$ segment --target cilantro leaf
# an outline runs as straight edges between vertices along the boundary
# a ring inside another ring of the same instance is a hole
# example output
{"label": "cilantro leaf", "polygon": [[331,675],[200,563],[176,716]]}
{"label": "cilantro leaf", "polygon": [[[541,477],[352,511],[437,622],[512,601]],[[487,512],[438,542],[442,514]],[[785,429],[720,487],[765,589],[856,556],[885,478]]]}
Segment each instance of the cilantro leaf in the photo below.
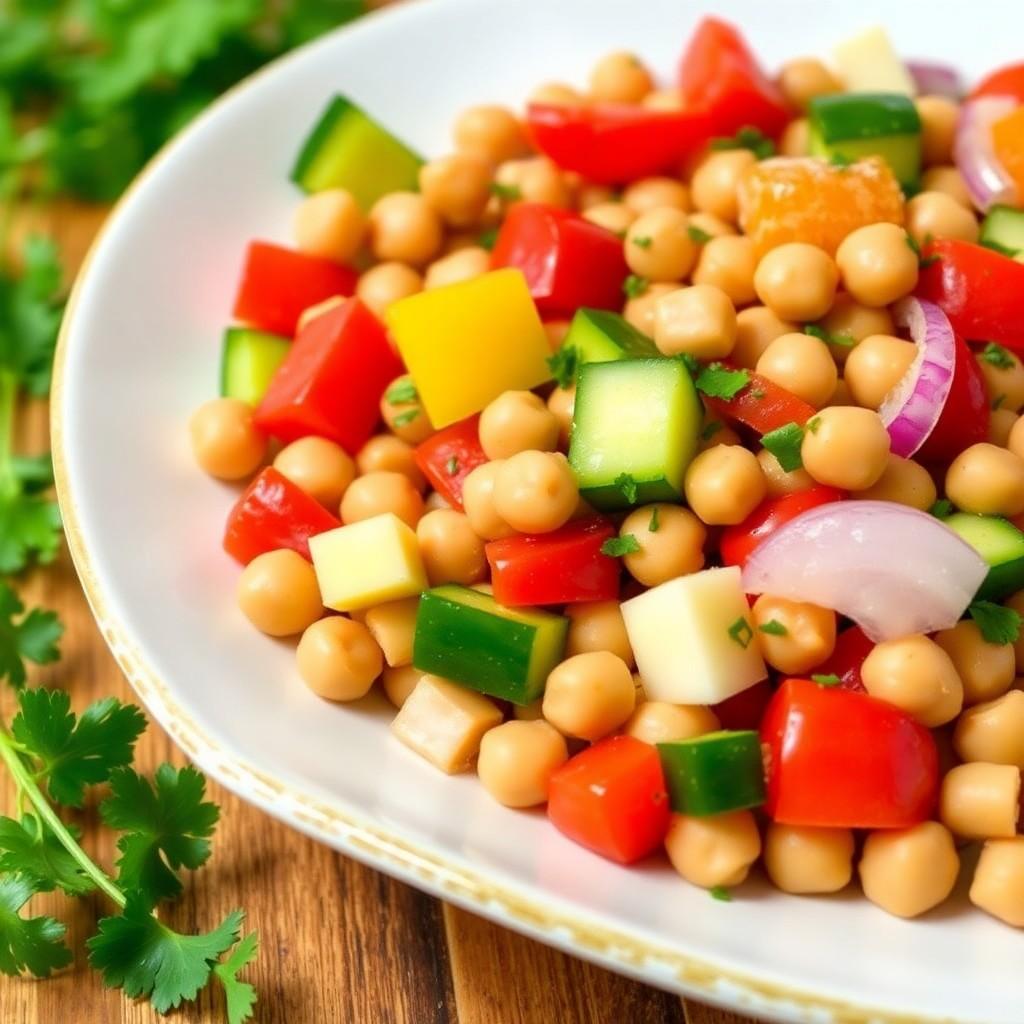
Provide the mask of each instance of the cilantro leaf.
{"label": "cilantro leaf", "polygon": [[1023,620],[1020,614],[1014,610],[988,601],[980,600],[971,603],[968,609],[969,614],[978,626],[985,642],[994,645],[1003,645],[1015,643],[1019,636]]}
{"label": "cilantro leaf", "polygon": [[750,383],[750,375],[748,371],[741,369],[730,369],[719,363],[713,363],[701,370],[695,382],[697,389],[708,396],[728,400],[733,398]]}
{"label": "cilantro leaf", "polygon": [[744,126],[738,130],[733,137],[721,137],[712,139],[709,146],[713,150],[749,149],[759,159],[766,159],[774,155],[776,151],[774,143],[757,128],[750,126]]}
{"label": "cilantro leaf", "polygon": [[85,785],[106,781],[113,769],[131,763],[135,741],[147,725],[141,711],[135,705],[122,705],[115,697],[98,700],[89,706],[78,719],[70,710],[70,696],[65,690],[25,689],[18,694],[20,709],[11,726],[12,734],[40,764],[39,771],[53,800],[69,806],[82,806]]}
{"label": "cilantro leaf", "polygon": [[835,687],[840,685],[842,680],[837,674],[811,674],[811,680],[820,686],[827,687]]}
{"label": "cilantro leaf", "polygon": [[98,923],[98,933],[87,941],[90,966],[100,971],[107,986],[122,988],[128,997],[148,997],[156,1013],[164,1013],[195,997],[208,982],[213,968],[219,958],[238,941],[239,931],[244,916],[241,910],[232,911],[217,928],[208,933],[193,935],[178,934],[155,918],[144,901],[136,894],[130,894],[122,915],[102,918]]}
{"label": "cilantro leaf", "polygon": [[[70,896],[81,895],[95,889],[94,883],[83,871],[60,841],[32,815],[24,815],[20,822],[0,816],[0,872],[17,872],[33,880],[36,891],[43,892],[59,888]],[[76,839],[79,831],[72,826],[66,826]]]}
{"label": "cilantro leaf", "polygon": [[730,890],[723,886],[719,885],[711,887],[708,891],[710,896],[717,901],[728,902],[732,901],[732,895]]}
{"label": "cilantro leaf", "polygon": [[614,557],[618,557],[640,551],[641,547],[636,538],[635,535],[627,533],[619,537],[610,538],[602,544],[600,550],[602,554]]}
{"label": "cilantro leaf", "polygon": [[622,287],[624,294],[631,299],[641,296],[648,290],[650,283],[647,278],[633,274],[630,274],[625,280]]}
{"label": "cilantro leaf", "polygon": [[21,486],[23,493],[32,494],[52,486],[54,482],[53,466],[51,453],[46,452],[36,456],[11,455],[10,464],[11,471],[14,477]]}
{"label": "cilantro leaf", "polygon": [[921,255],[921,250],[920,245],[914,237],[908,232],[904,232],[904,239],[907,245],[915,255],[917,255],[919,259]]}
{"label": "cilantro leaf", "polygon": [[522,192],[519,186],[510,184],[505,184],[498,182],[492,182],[490,188],[491,193],[498,198],[508,201],[514,201],[522,198]]}
{"label": "cilantro leaf", "polygon": [[258,953],[259,937],[257,932],[251,932],[241,939],[226,959],[213,966],[213,972],[223,986],[225,993],[228,1024],[242,1024],[251,1019],[257,996],[254,988],[251,984],[237,980],[237,973],[253,961]]}
{"label": "cilantro leaf", "polygon": [[41,891],[35,881],[23,874],[0,875],[0,973],[15,977],[26,969],[37,977],[46,977],[55,969],[65,966],[71,962],[72,954],[61,940],[66,930],[63,924],[50,917],[23,918],[18,912],[35,893]]}
{"label": "cilantro leaf", "polygon": [[1012,369],[1015,364],[1015,360],[1011,354],[1002,346],[993,342],[989,342],[981,352],[980,358],[989,364],[999,369]]}
{"label": "cilantro leaf", "polygon": [[491,227],[481,232],[477,240],[477,244],[482,248],[488,251],[492,251],[497,241],[498,231],[497,227]]}
{"label": "cilantro leaf", "polygon": [[706,244],[713,236],[708,232],[693,224],[687,225],[687,233],[689,237],[695,244],[700,245]]}
{"label": "cilantro leaf", "polygon": [[396,382],[389,387],[385,394],[386,400],[393,405],[412,403],[418,399],[418,392],[414,382],[410,379],[403,379]]}
{"label": "cilantro leaf", "polygon": [[619,489],[627,503],[631,505],[635,504],[637,500],[638,492],[636,481],[631,474],[625,473],[621,473],[613,482],[613,486]]}
{"label": "cilantro leaf", "polygon": [[763,447],[775,457],[784,472],[790,473],[803,467],[801,449],[805,431],[796,422],[791,422],[763,435],[761,440]]}
{"label": "cilantro leaf", "polygon": [[727,632],[730,638],[741,647],[745,649],[750,645],[754,635],[749,623],[745,618],[741,616],[728,628]]}
{"label": "cilantro leaf", "polygon": [[852,348],[855,344],[855,340],[852,335],[842,334],[832,334],[827,331],[817,323],[806,323],[804,327],[803,333],[816,338],[828,344],[846,348]]}
{"label": "cilantro leaf", "polygon": [[547,363],[558,386],[563,389],[569,388],[575,381],[578,368],[578,351],[574,345],[567,345],[563,344],[554,354],[547,359]]}
{"label": "cilantro leaf", "polygon": [[[51,663],[59,658],[57,643],[64,630],[55,612],[35,608],[24,615],[24,606],[9,585],[0,580],[0,678],[6,677],[16,689],[24,685],[26,679],[25,660],[40,664]],[[15,616],[22,616],[19,621],[15,622]]]}
{"label": "cilantro leaf", "polygon": [[392,427],[401,427],[413,421],[419,416],[421,411],[419,407],[415,407],[404,411],[393,417],[392,422]]}
{"label": "cilantro leaf", "polygon": [[706,441],[710,440],[720,431],[725,427],[721,421],[709,420],[703,426],[700,433],[700,439]]}
{"label": "cilantro leaf", "polygon": [[659,516],[659,509],[657,505],[651,507],[651,515],[648,526],[648,531],[652,533],[658,531],[660,527]]}
{"label": "cilantro leaf", "polygon": [[944,498],[936,501],[928,510],[929,514],[941,520],[948,518],[953,514],[954,510],[952,502]]}
{"label": "cilantro leaf", "polygon": [[632,244],[642,249],[649,249],[653,243],[652,237],[648,236],[634,236],[631,240],[631,244]]}
{"label": "cilantro leaf", "polygon": [[208,860],[211,850],[210,838],[220,814],[217,805],[204,801],[205,777],[190,765],[176,771],[170,764],[162,764],[155,773],[155,786],[128,766],[119,768],[110,774],[111,796],[100,805],[101,817],[106,824],[126,833],[119,838],[118,883],[126,890],[139,892],[151,905],[179,894],[183,886],[174,871],[181,868],[196,869]]}
{"label": "cilantro leaf", "polygon": [[776,636],[784,636],[788,635],[788,630],[782,623],[775,619],[772,619],[758,626],[758,630],[763,633]]}
{"label": "cilantro leaf", "polygon": [[61,516],[56,502],[39,496],[15,492],[6,496],[0,495],[0,573],[10,574],[22,571],[33,558],[40,564],[49,564],[56,556],[61,542]]}

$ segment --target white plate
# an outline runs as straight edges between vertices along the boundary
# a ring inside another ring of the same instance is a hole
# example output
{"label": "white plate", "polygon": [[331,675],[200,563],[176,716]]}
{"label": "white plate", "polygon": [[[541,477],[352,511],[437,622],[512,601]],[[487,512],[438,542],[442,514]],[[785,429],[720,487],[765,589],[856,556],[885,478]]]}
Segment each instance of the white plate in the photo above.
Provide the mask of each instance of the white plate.
{"label": "white plate", "polygon": [[[250,801],[351,856],[549,943],[664,987],[784,1021],[935,1019],[1010,1024],[1024,1020],[1024,939],[959,901],[913,924],[890,918],[851,890],[832,899],[797,899],[752,881],[729,903],[716,902],[656,861],[631,871],[612,865],[564,840],[539,813],[514,813],[493,803],[472,776],[445,778],[391,738],[381,701],[336,707],[316,699],[295,677],[292,648],[259,636],[243,621],[232,596],[239,569],[220,549],[221,528],[235,492],[200,475],[188,453],[184,425],[192,408],[215,393],[221,329],[227,321],[244,243],[253,236],[287,241],[290,215],[299,197],[286,175],[298,145],[332,92],[343,89],[428,154],[445,150],[447,126],[460,107],[483,100],[516,102],[541,80],[582,80],[593,59],[613,48],[634,48],[668,76],[702,5],[670,0],[428,0],[372,16],[285,59],[220,102],[168,148],[120,205],[79,282],[60,346],[53,407],[58,484],[72,551],[103,633],[150,710],[207,772]],[[901,53],[955,60],[971,75],[1023,55],[1024,17],[1020,3],[862,0],[856,3],[719,1],[715,9],[740,23],[769,64],[803,53],[823,53],[846,33],[885,21]]]}

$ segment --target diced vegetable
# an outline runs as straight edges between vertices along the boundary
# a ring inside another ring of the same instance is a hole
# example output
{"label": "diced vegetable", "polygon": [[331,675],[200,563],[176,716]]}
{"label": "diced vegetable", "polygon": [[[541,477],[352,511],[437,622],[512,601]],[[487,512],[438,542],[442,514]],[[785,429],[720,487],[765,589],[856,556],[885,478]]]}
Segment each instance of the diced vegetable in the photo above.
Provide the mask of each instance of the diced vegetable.
{"label": "diced vegetable", "polygon": [[704,816],[760,806],[765,800],[764,771],[759,734],[754,731],[719,731],[687,740],[679,740],[657,744],[672,811],[688,815]]}
{"label": "diced vegetable", "polygon": [[547,612],[514,610],[502,606],[488,593],[456,585],[446,585],[423,592],[417,617],[412,664],[418,669],[450,679],[489,695],[509,700],[517,704],[529,704],[541,694],[549,673],[562,658],[568,625],[568,619]]}
{"label": "diced vegetable", "polygon": [[658,753],[655,747],[629,736],[615,736],[597,743],[573,757],[551,777],[548,796],[548,815],[553,824],[570,839],[600,855],[623,864],[633,863],[651,853],[661,845],[669,825],[670,809]]}
{"label": "diced vegetable", "polygon": [[1016,257],[1024,253],[1024,209],[1017,209],[1003,205],[995,205],[990,208],[982,224],[980,238],[981,244],[1008,255]]}
{"label": "diced vegetable", "polygon": [[310,541],[310,550],[324,605],[338,611],[352,611],[417,594],[428,586],[415,532],[393,513],[384,513],[319,534]]}
{"label": "diced vegetable", "polygon": [[488,460],[480,444],[478,430],[479,416],[475,415],[438,431],[417,446],[415,453],[416,463],[434,489],[454,508],[462,511],[462,490],[465,479],[471,471]]}
{"label": "diced vegetable", "polygon": [[1024,587],[1024,533],[1011,523],[1000,517],[957,513],[943,520],[945,526],[954,531],[976,550],[989,566],[989,571],[976,595],[977,599],[1000,600]]}
{"label": "diced vegetable", "polygon": [[353,270],[331,260],[311,255],[266,242],[256,241],[249,243],[232,313],[238,320],[268,332],[289,336],[294,335],[299,318],[304,310],[334,296],[348,296],[354,293],[357,277]]}
{"label": "diced vegetable", "polygon": [[226,329],[223,339],[220,372],[220,394],[225,397],[237,398],[255,406],[261,401],[277,369],[288,353],[291,346],[290,339],[266,332],[247,328],[234,327]]}
{"label": "diced vegetable", "polygon": [[891,92],[913,96],[916,90],[913,79],[905,66],[898,56],[885,30],[880,27],[873,27],[855,35],[834,48],[833,54],[840,76],[848,92]]}
{"label": "diced vegetable", "polygon": [[591,518],[572,522],[550,533],[532,536],[515,536],[487,543],[485,550],[490,567],[494,597],[500,604],[508,606],[528,606],[610,600],[618,598],[620,569],[617,559],[602,552],[602,545],[616,535],[614,527],[604,519]]}
{"label": "diced vegetable", "polygon": [[905,62],[905,66],[914,83],[916,93],[923,96],[941,96],[958,101],[963,97],[964,87],[959,71],[954,67],[944,63],[932,61],[913,60]]}
{"label": "diced vegetable", "polygon": [[547,336],[521,273],[515,269],[496,270],[471,280],[422,292],[394,303],[387,312],[387,322],[432,423],[439,429],[478,412],[506,390],[527,390],[546,382],[551,376],[547,361],[550,351]]}
{"label": "diced vegetable", "polygon": [[1024,205],[1024,106],[1018,106],[1014,109],[993,121],[991,128],[993,149],[997,160],[1004,171],[1014,183],[1017,206]]}
{"label": "diced vegetable", "polygon": [[766,750],[767,786],[766,811],[773,820],[788,825],[859,828],[905,828],[928,818],[934,809],[938,790],[938,754],[931,733],[907,713],[886,702],[838,687],[823,687],[809,680],[791,679],[784,682],[769,704],[760,734]]}
{"label": "diced vegetable", "polygon": [[229,514],[223,544],[227,553],[245,565],[261,553],[288,547],[309,559],[310,554],[308,541],[311,537],[338,527],[340,521],[319,503],[273,468],[268,466],[253,481],[240,497]]}
{"label": "diced vegetable", "polygon": [[648,698],[679,704],[715,704],[766,678],[767,674],[750,621],[750,610],[741,585],[741,572],[735,567],[709,569],[667,581],[621,604],[622,614]]}
{"label": "diced vegetable", "polygon": [[306,192],[316,192],[331,188],[345,188],[365,210],[382,196],[393,191],[413,191],[417,189],[419,168],[423,161],[419,156],[346,97],[335,95],[303,145],[290,178]]}
{"label": "diced vegetable", "polygon": [[579,369],[569,456],[583,498],[600,509],[616,509],[658,501],[680,501],[683,493],[683,475],[696,450],[703,412],[690,376],[682,360],[660,358],[586,364]]}
{"label": "diced vegetable", "polygon": [[312,434],[328,437],[354,455],[372,434],[380,416],[379,403],[386,387],[404,368],[390,345],[382,325],[358,299],[352,298],[311,321],[300,333],[270,384],[256,414],[257,425],[271,435],[287,442]]}
{"label": "diced vegetable", "polygon": [[573,351],[578,364],[616,361],[633,358],[658,358],[660,354],[653,340],[629,323],[620,314],[608,311],[582,308],[574,316],[560,348]]}
{"label": "diced vegetable", "polygon": [[731,398],[709,395],[704,398],[711,412],[723,418],[736,421],[763,435],[792,423],[802,426],[813,417],[816,411],[814,407],[768,378],[756,373],[747,371],[748,383]]}
{"label": "diced vegetable", "polygon": [[861,676],[862,665],[875,646],[859,626],[853,625],[838,633],[832,655],[817,667],[816,674],[822,676],[836,676],[839,680],[839,686],[846,689],[863,692],[865,688]]}
{"label": "diced vegetable", "polygon": [[1019,105],[1024,105],[1024,62],[1003,66],[983,78],[970,93],[970,98],[974,99],[981,96],[1006,96],[1016,99]]}
{"label": "diced vegetable", "polygon": [[1001,159],[996,147],[995,126],[1013,115],[1018,103],[1011,97],[986,96],[966,102],[960,109],[953,149],[954,160],[975,206],[984,212],[994,205],[1003,204],[1015,205],[1019,199],[1017,182]]}
{"label": "diced vegetable", "polygon": [[409,695],[391,724],[391,731],[401,742],[448,775],[460,772],[470,767],[479,750],[480,742],[485,732],[501,723],[503,714],[496,705],[485,697],[446,680],[424,674]]}

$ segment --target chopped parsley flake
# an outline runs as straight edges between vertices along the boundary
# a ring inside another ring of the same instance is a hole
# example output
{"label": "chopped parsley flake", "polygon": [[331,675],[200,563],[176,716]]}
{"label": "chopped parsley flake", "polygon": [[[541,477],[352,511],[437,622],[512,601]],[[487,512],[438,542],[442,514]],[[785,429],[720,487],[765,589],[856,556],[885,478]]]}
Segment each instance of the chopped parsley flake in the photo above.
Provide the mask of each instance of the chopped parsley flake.
{"label": "chopped parsley flake", "polygon": [[733,137],[721,137],[712,139],[709,146],[713,150],[724,150],[747,149],[754,153],[758,159],[766,159],[774,155],[776,151],[774,143],[755,127],[745,126],[738,130]]}
{"label": "chopped parsley flake", "polygon": [[653,240],[650,236],[637,236],[631,239],[631,243],[636,246],[643,249],[648,249],[651,247]]}
{"label": "chopped parsley flake", "polygon": [[740,646],[746,650],[753,638],[754,634],[749,622],[743,617],[739,617],[727,630],[729,637]]}
{"label": "chopped parsley flake", "polygon": [[762,444],[776,459],[784,472],[790,473],[803,467],[801,449],[805,431],[796,422],[791,422],[762,436]]}
{"label": "chopped parsley flake", "polygon": [[402,412],[393,418],[392,423],[392,427],[400,427],[405,425],[417,418],[420,414],[420,409],[417,407]]}
{"label": "chopped parsley flake", "polygon": [[841,170],[844,170],[850,166],[854,161],[844,155],[837,152],[830,155],[829,160],[831,164]]}
{"label": "chopped parsley flake", "polygon": [[1004,403],[1007,397],[1005,394],[1000,394],[995,398],[991,404],[991,410],[994,411],[998,410]]}
{"label": "chopped parsley flake", "polygon": [[659,519],[659,510],[657,506],[652,506],[651,515],[647,530],[652,533],[657,532],[660,526]]}
{"label": "chopped parsley flake", "polygon": [[968,609],[969,614],[977,625],[986,643],[997,645],[1015,644],[1019,636],[1023,619],[1015,610],[992,602],[982,600],[972,602]]}
{"label": "chopped parsley flake", "polygon": [[619,489],[626,501],[631,505],[636,503],[637,499],[637,485],[635,479],[629,473],[621,473],[614,481],[614,486]]}
{"label": "chopped parsley flake", "polygon": [[939,519],[945,519],[952,515],[954,510],[953,504],[947,499],[943,498],[936,501],[928,510],[929,514]]}
{"label": "chopped parsley flake", "polygon": [[452,456],[445,462],[445,467],[446,471],[449,476],[454,476],[459,472],[460,466],[458,459],[454,456]]}
{"label": "chopped parsley flake", "polygon": [[706,441],[711,439],[717,433],[724,428],[724,424],[719,421],[712,420],[707,422],[703,427],[700,434],[701,439]]}
{"label": "chopped parsley flake", "polygon": [[600,549],[601,553],[614,557],[620,557],[624,555],[640,551],[641,547],[634,535],[628,533],[618,537],[610,538],[603,543]]}
{"label": "chopped parsley flake", "polygon": [[919,244],[910,233],[905,233],[904,235],[905,241],[909,248],[920,258],[921,254],[921,249]]}
{"label": "chopped parsley flake", "polygon": [[851,348],[855,345],[855,340],[852,336],[844,334],[832,334],[827,331],[818,324],[814,323],[809,323],[804,326],[804,333],[808,335],[816,338],[828,344],[834,345],[846,348]]}
{"label": "chopped parsley flake", "polygon": [[483,231],[478,237],[478,245],[485,250],[490,251],[494,249],[498,234],[498,227],[491,227]]}
{"label": "chopped parsley flake", "polygon": [[1002,346],[993,342],[989,342],[982,351],[981,355],[981,359],[993,366],[999,369],[1012,369],[1015,364],[1013,356]]}
{"label": "chopped parsley flake", "polygon": [[416,401],[418,397],[418,393],[414,383],[408,379],[395,382],[387,391],[385,396],[387,401],[393,405],[406,404]]}
{"label": "chopped parsley flake", "polygon": [[522,198],[522,192],[519,186],[492,182],[490,189],[491,193],[499,198],[509,201],[517,200]]}
{"label": "chopped parsley flake", "polygon": [[575,381],[579,363],[578,352],[575,345],[562,345],[554,354],[547,359],[548,366],[559,387],[564,389],[570,387]]}
{"label": "chopped parsley flake", "polygon": [[835,687],[840,685],[842,681],[838,675],[834,674],[811,674],[811,680],[820,686],[827,687]]}
{"label": "chopped parsley flake", "polygon": [[763,633],[775,636],[784,636],[788,635],[788,630],[782,623],[775,619],[772,619],[758,626],[758,630]]}
{"label": "chopped parsley flake", "polygon": [[629,298],[636,298],[643,295],[648,289],[650,283],[648,279],[631,273],[625,280],[623,284],[623,292]]}
{"label": "chopped parsley flake", "polygon": [[730,369],[718,363],[714,363],[700,371],[695,383],[698,390],[710,397],[728,400],[734,397],[750,383],[750,376],[747,370],[740,369]]}
{"label": "chopped parsley flake", "polygon": [[687,233],[689,237],[695,244],[702,245],[710,241],[713,236],[709,233],[696,225],[690,224],[687,228]]}
{"label": "chopped parsley flake", "polygon": [[819,416],[815,416],[808,421],[807,428],[812,434],[816,434],[820,427],[821,421]]}
{"label": "chopped parsley flake", "polygon": [[723,902],[728,902],[732,901],[732,895],[730,890],[723,886],[719,885],[711,887],[708,891],[712,899]]}

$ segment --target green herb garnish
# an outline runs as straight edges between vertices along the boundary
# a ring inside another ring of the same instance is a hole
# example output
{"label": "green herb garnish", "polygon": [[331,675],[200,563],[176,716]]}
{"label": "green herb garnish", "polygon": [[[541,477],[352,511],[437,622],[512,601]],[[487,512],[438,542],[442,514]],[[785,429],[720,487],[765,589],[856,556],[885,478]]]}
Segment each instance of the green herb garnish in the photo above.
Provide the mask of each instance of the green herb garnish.
{"label": "green herb garnish", "polygon": [[970,616],[978,626],[985,642],[994,645],[1004,645],[1016,643],[1021,630],[1022,618],[1015,610],[989,601],[979,600],[971,603],[968,609]]}
{"label": "green herb garnish", "polygon": [[769,635],[778,636],[784,636],[788,635],[788,629],[778,620],[772,619],[758,626],[759,631]]}
{"label": "green herb garnish", "polygon": [[811,680],[820,686],[827,687],[835,687],[840,685],[842,681],[838,675],[834,674],[811,674]]}
{"label": "green herb garnish", "polygon": [[498,236],[498,227],[490,227],[481,232],[477,240],[477,244],[482,248],[488,251],[493,250]]}
{"label": "green herb garnish", "polygon": [[989,342],[982,351],[980,358],[991,365],[999,369],[1012,369],[1015,364],[1015,360],[1005,347],[993,342]]}
{"label": "green herb garnish", "polygon": [[807,422],[806,428],[811,434],[816,434],[820,428],[821,424],[820,416],[814,416]]}
{"label": "green herb garnish", "polygon": [[929,514],[941,520],[948,518],[954,513],[954,507],[952,502],[944,498],[936,501],[928,510]]}
{"label": "green herb garnish", "polygon": [[650,236],[636,236],[631,239],[631,244],[645,250],[651,247],[653,240]]}
{"label": "green herb garnish", "polygon": [[496,181],[491,183],[490,190],[493,195],[505,201],[515,201],[522,198],[522,191],[520,187],[512,184],[504,184]]}
{"label": "green herb garnish", "polygon": [[713,363],[701,370],[695,382],[697,389],[707,396],[727,400],[732,399],[750,383],[750,375],[748,371],[741,369],[730,369],[719,363]]}
{"label": "green herb garnish", "polygon": [[695,243],[699,245],[705,244],[712,239],[712,235],[696,225],[690,224],[687,228],[687,233],[690,239]]}
{"label": "green herb garnish", "polygon": [[740,617],[728,628],[727,632],[730,638],[745,650],[755,636],[748,621],[744,617]]}
{"label": "green herb garnish", "polygon": [[631,299],[640,297],[648,290],[650,283],[647,278],[633,274],[630,274],[625,280],[623,284],[623,291],[626,296]]}
{"label": "green herb garnish", "polygon": [[569,388],[575,381],[578,368],[578,351],[574,345],[563,345],[553,355],[547,358],[547,363],[558,386],[563,389]]}
{"label": "green herb garnish", "polygon": [[400,427],[405,425],[416,419],[420,414],[420,409],[417,407],[402,412],[395,416],[392,421],[392,427]]}
{"label": "green herb garnish", "polygon": [[627,503],[631,505],[636,503],[638,492],[637,483],[631,474],[626,473],[622,473],[614,480],[613,485],[620,491]]}
{"label": "green herb garnish", "polygon": [[1000,394],[991,402],[991,410],[994,411],[1000,409],[1008,397],[1004,394]]}
{"label": "green herb garnish", "polygon": [[454,455],[448,458],[445,464],[446,473],[450,476],[455,476],[459,471],[460,465],[458,460]]}
{"label": "green herb garnish", "polygon": [[711,887],[708,891],[712,899],[723,902],[731,902],[733,897],[730,890],[723,886],[720,885]]}
{"label": "green herb garnish", "polygon": [[648,526],[648,531],[652,533],[656,532],[660,529],[659,516],[659,510],[658,506],[653,506],[651,510],[651,515]]}
{"label": "green herb garnish", "polygon": [[713,436],[724,428],[724,424],[721,421],[711,420],[704,425],[700,433],[700,438],[705,441],[711,440]]}
{"label": "green herb garnish", "polygon": [[844,334],[831,334],[818,324],[814,323],[809,323],[804,325],[804,329],[803,333],[816,338],[828,344],[846,348],[852,348],[855,344],[855,340],[852,336]]}
{"label": "green herb garnish", "polygon": [[710,145],[711,150],[724,150],[747,149],[754,153],[758,159],[766,159],[774,155],[776,151],[775,144],[758,129],[751,126],[744,126],[738,130],[734,136],[728,137],[719,137],[711,140]]}
{"label": "green herb garnish", "polygon": [[783,470],[788,473],[803,468],[801,448],[804,437],[804,430],[793,421],[764,435],[761,440],[762,444],[776,459]]}
{"label": "green herb garnish", "polygon": [[601,553],[613,557],[619,557],[640,551],[641,547],[634,535],[628,533],[618,537],[610,538],[603,543],[600,549]]}
{"label": "green herb garnish", "polygon": [[407,404],[416,401],[418,397],[418,392],[413,381],[408,379],[402,380],[392,385],[387,391],[385,395],[387,401],[392,405]]}

